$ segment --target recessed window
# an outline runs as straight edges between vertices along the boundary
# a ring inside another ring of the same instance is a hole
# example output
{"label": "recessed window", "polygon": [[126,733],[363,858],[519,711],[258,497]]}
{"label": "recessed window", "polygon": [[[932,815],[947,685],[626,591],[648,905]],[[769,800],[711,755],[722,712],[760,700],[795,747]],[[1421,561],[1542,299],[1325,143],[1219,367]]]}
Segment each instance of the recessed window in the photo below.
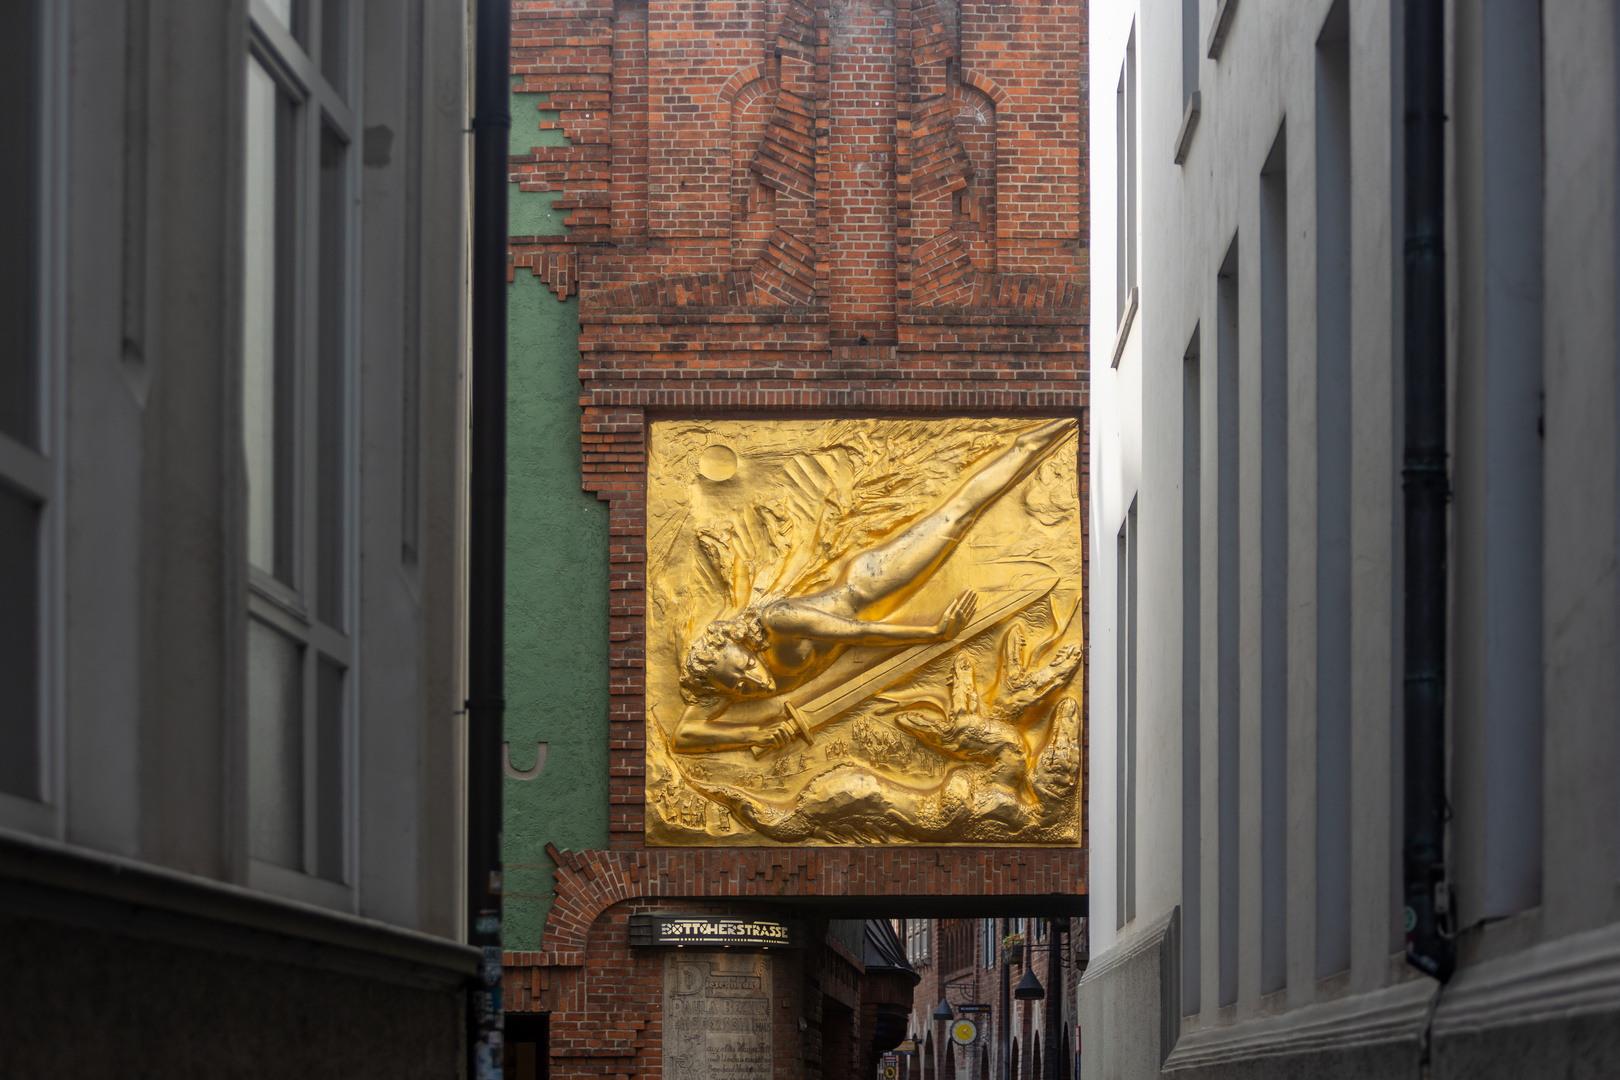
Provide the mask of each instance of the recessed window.
{"label": "recessed window", "polygon": [[907,919],[905,923],[906,935],[907,957],[913,967],[920,967],[931,962],[931,923],[925,919]]}
{"label": "recessed window", "polygon": [[254,856],[297,871],[304,869],[303,726],[303,647],[296,639],[251,619],[248,628],[248,671],[250,845]]}
{"label": "recessed window", "polygon": [[247,634],[247,751],[250,857],[261,863],[342,884],[349,878],[353,642],[350,635],[354,552],[351,518],[355,457],[352,445],[352,203],[358,186],[351,143],[359,121],[345,102],[351,13],[347,0],[284,0],[257,8],[247,66],[245,104],[242,425],[250,598]]}
{"label": "recessed window", "polygon": [[1133,27],[1129,37],[1116,95],[1116,184],[1117,263],[1116,267],[1117,317],[1123,322],[1131,294],[1137,285],[1136,187],[1137,183],[1136,136],[1137,91],[1136,80],[1136,41]]}
{"label": "recessed window", "polygon": [[1287,811],[1288,493],[1288,214],[1286,129],[1281,129],[1260,173],[1260,337],[1259,574],[1258,587],[1261,616],[1258,708],[1260,733],[1261,994],[1271,994],[1286,986],[1287,906]]}
{"label": "recessed window", "polygon": [[1323,978],[1349,968],[1351,961],[1352,834],[1351,587],[1352,418],[1351,414],[1352,268],[1350,63],[1348,3],[1335,0],[1325,19],[1316,50],[1315,164],[1316,180],[1316,411],[1316,572],[1315,893],[1316,977]]}
{"label": "recessed window", "polygon": [[0,514],[0,793],[32,801],[43,799],[42,626],[43,532],[49,500],[52,470],[43,439],[44,352],[42,339],[44,223],[44,13],[38,0],[9,8],[6,34],[0,36],[0,341]]}
{"label": "recessed window", "polygon": [[243,390],[244,398],[243,426],[248,485],[248,555],[251,565],[288,584],[293,584],[295,505],[297,354],[296,309],[297,193],[297,100],[271,76],[257,57],[249,59],[246,98]]}
{"label": "recessed window", "polygon": [[1199,0],[1182,0],[1182,99],[1184,110],[1199,89]]}
{"label": "recessed window", "polygon": [[1205,537],[1214,544],[1214,655],[1210,657],[1214,671],[1215,798],[1217,954],[1218,1004],[1222,1007],[1236,1003],[1238,990],[1240,887],[1241,768],[1240,595],[1242,573],[1240,500],[1241,466],[1239,433],[1242,368],[1239,363],[1241,281],[1239,239],[1234,235],[1216,277],[1216,311],[1213,401],[1213,457],[1199,472],[1214,485],[1215,529]]}
{"label": "recessed window", "polygon": [[1116,569],[1116,661],[1117,665],[1116,722],[1116,929],[1135,919],[1137,891],[1136,825],[1137,821],[1137,564],[1138,553],[1137,504],[1133,498],[1117,538]]}
{"label": "recessed window", "polygon": [[1201,112],[1201,100],[1199,88],[1199,74],[1200,52],[1198,42],[1200,11],[1199,0],[1182,0],[1182,121],[1177,137],[1174,158],[1176,164],[1184,164]]}

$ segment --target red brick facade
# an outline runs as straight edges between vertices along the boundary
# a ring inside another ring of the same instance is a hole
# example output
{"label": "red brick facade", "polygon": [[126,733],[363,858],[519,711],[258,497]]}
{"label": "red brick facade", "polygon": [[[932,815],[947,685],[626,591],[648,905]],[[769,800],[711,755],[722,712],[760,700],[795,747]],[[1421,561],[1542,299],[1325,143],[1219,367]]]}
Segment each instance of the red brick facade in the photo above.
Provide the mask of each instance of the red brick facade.
{"label": "red brick facade", "polygon": [[[511,238],[511,262],[580,300],[583,485],[610,505],[611,850],[558,854],[557,896],[542,953],[509,955],[509,1008],[550,1010],[555,1075],[656,1075],[659,1061],[656,1027],[605,1027],[604,1002],[636,1024],[656,1015],[660,976],[625,945],[624,919],[656,898],[674,898],[1085,893],[1084,849],[650,850],[643,846],[644,706],[645,429],[650,415],[1038,414],[1088,416],[1086,13],[1082,0],[639,0],[514,0],[513,71],[523,90],[543,93],[568,143],[513,156],[512,177],[523,191],[561,191],[568,234]],[[812,1054],[777,1075],[832,1076]],[[800,960],[818,980],[813,949]],[[1082,518],[1088,515],[1082,458]]]}
{"label": "red brick facade", "polygon": [[[915,962],[922,981],[915,989],[911,1029],[919,1038],[919,1051],[905,1080],[966,1080],[983,1077],[986,1058],[995,1068],[1003,1021],[1001,1001],[1003,921],[969,918],[930,921],[927,954]],[[1052,971],[1050,928],[1036,920],[1014,920],[1010,929],[1026,938],[1022,948],[1008,955],[1008,982],[1015,987],[1027,971],[1033,971],[1047,994],[1042,1001],[1011,1002],[1010,1046],[1019,1065],[1010,1080],[1044,1080],[1040,1065],[1056,1055],[1057,1076],[1073,1076],[1074,1006],[1078,982],[1087,964],[1085,919],[1069,919],[1069,933],[1059,934],[1058,993]],[[957,1013],[976,1021],[980,1039],[968,1048],[953,1045],[947,1022],[933,1018],[940,1001],[949,1000],[954,1013],[961,1004],[989,1004],[991,1013]],[[1056,1011],[1058,1040],[1052,1042],[1047,1010]]]}

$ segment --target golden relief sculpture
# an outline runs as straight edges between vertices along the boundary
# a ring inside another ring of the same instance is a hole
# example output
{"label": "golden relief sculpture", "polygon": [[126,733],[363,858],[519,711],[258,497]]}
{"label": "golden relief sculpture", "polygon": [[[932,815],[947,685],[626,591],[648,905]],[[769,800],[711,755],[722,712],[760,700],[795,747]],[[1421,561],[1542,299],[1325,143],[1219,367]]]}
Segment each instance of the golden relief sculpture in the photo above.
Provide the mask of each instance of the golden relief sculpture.
{"label": "golden relief sculpture", "polygon": [[651,425],[648,468],[646,841],[652,845],[767,845],[869,843],[1078,843],[1082,730],[1076,678],[1081,663],[1081,549],[1075,420],[956,418],[943,420],[667,421]]}

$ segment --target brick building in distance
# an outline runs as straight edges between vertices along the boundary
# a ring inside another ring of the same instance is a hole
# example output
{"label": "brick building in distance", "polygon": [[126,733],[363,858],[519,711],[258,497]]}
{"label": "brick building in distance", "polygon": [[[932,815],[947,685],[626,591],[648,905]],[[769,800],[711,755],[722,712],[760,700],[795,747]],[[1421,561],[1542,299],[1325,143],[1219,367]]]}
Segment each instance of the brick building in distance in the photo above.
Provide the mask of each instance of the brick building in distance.
{"label": "brick building in distance", "polygon": [[714,968],[770,1026],[768,1076],[818,1078],[876,1075],[878,1056],[906,1036],[916,973],[885,962],[883,919],[1083,916],[1087,886],[1084,821],[1078,844],[1038,846],[866,846],[656,847],[646,843],[647,435],[658,419],[792,420],[877,417],[1073,417],[1080,423],[1079,518],[1089,539],[1086,101],[1086,7],[1082,0],[991,4],[940,0],[517,1],[513,8],[512,89],[505,980],[509,1076],[705,1076],[674,1037],[665,1003],[684,976],[664,958],[693,919],[745,935],[785,926],[791,946],[737,945],[733,968]]}
{"label": "brick building in distance", "polygon": [[[913,1037],[914,1054],[905,1061],[906,1080],[985,1080],[998,1076],[1003,982],[1009,986],[1008,1076],[1017,1080],[1077,1076],[1075,990],[1087,964],[1087,936],[1083,918],[1067,924],[1039,918],[950,918],[906,921],[899,927],[905,938],[908,959],[920,976],[907,1029]],[[1018,999],[1015,989],[1030,979],[1043,995],[1039,1000]]]}

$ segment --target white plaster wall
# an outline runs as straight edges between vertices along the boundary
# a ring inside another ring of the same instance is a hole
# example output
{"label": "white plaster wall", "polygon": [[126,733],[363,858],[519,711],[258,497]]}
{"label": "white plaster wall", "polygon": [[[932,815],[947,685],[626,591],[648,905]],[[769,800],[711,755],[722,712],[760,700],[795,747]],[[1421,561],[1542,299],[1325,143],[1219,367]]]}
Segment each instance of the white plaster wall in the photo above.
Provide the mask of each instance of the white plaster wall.
{"label": "white plaster wall", "polygon": [[[1317,962],[1336,949],[1332,925],[1318,925],[1317,42],[1330,0],[1234,0],[1224,50],[1206,57],[1216,0],[1202,0],[1199,32],[1201,114],[1184,165],[1172,163],[1182,116],[1180,0],[1101,5],[1092,10],[1093,268],[1095,312],[1115,311],[1115,90],[1132,19],[1139,53],[1140,309],[1117,371],[1107,371],[1109,335],[1098,333],[1093,415],[1092,950],[1098,968],[1179,903],[1190,924],[1182,930],[1188,949],[1196,950],[1200,1007],[1181,1023],[1174,1066],[1243,1061],[1263,1044],[1276,1050],[1292,1023],[1343,1030],[1346,1047],[1375,1042],[1351,1017],[1383,1009],[1379,1038],[1416,1066],[1416,1042],[1434,987],[1402,962],[1401,900],[1402,5],[1393,0],[1346,0],[1350,57],[1349,607],[1348,613],[1349,842],[1348,968]],[[1611,4],[1543,5],[1546,146],[1541,899],[1506,920],[1481,899],[1497,864],[1525,838],[1489,826],[1484,812],[1452,826],[1464,929],[1455,986],[1480,987],[1486,969],[1471,966],[1521,953],[1552,969],[1556,936],[1576,930],[1613,932],[1620,917],[1620,591],[1617,591],[1616,18]],[[1211,450],[1218,272],[1233,237],[1238,239],[1238,873],[1236,1002],[1222,1008],[1215,692],[1211,658],[1219,643],[1209,454],[1203,465],[1200,772],[1201,859],[1196,905],[1181,872],[1182,360],[1194,328],[1200,327],[1203,439]],[[1269,996],[1261,991],[1260,599],[1260,170],[1280,130],[1286,130],[1287,244],[1286,990]],[[1486,326],[1484,254],[1494,225],[1478,213],[1466,190],[1485,167],[1481,87],[1500,59],[1476,33],[1481,7],[1447,9],[1452,42],[1449,270],[1455,458],[1471,451],[1456,433],[1491,431],[1469,319]],[[1125,508],[1135,496],[1140,526],[1137,918],[1116,933],[1115,884],[1115,542]],[[1490,485],[1461,492],[1453,513],[1456,619],[1478,619],[1471,604],[1489,586],[1512,593],[1468,560],[1502,538],[1478,524],[1489,520]],[[1102,1025],[1090,1032],[1086,1075],[1137,1075],[1102,1045],[1135,1036],[1101,1017],[1115,1014],[1114,994],[1147,994],[1133,1008],[1173,1008],[1142,988],[1099,977],[1081,988],[1082,1014]],[[1504,753],[1471,714],[1452,718],[1458,806],[1491,805],[1478,762]],[[1451,699],[1455,710],[1489,702],[1501,675],[1474,649],[1453,650]],[[1582,1009],[1620,1009],[1620,962]]]}
{"label": "white plaster wall", "polygon": [[1138,432],[1140,415],[1121,408],[1118,371],[1108,367],[1114,341],[1113,313],[1118,310],[1114,255],[1117,241],[1116,188],[1115,92],[1136,7],[1135,3],[1094,3],[1089,5],[1091,158],[1089,167],[1092,252],[1090,303],[1094,315],[1091,392],[1091,543],[1091,653],[1087,668],[1091,712],[1088,756],[1091,763],[1089,801],[1090,948],[1094,956],[1113,947],[1118,938],[1114,882],[1116,865],[1116,779],[1113,768],[1116,746],[1116,539],[1129,502],[1121,467],[1124,431]]}

